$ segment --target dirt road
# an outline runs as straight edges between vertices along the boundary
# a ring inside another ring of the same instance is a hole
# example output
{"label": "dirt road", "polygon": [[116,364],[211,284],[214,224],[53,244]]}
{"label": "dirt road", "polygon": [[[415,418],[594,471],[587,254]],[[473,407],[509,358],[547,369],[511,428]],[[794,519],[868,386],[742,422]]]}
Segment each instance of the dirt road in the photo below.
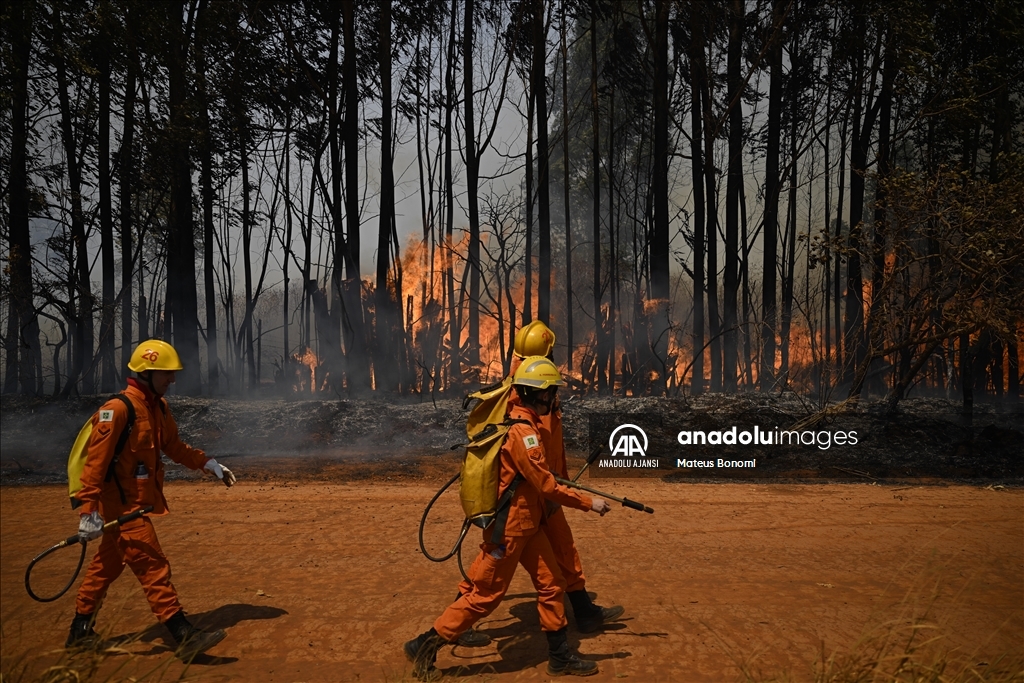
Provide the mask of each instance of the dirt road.
{"label": "dirt road", "polygon": [[[591,590],[601,604],[624,604],[626,618],[600,634],[580,636],[570,624],[570,641],[602,667],[594,681],[742,681],[741,669],[807,680],[823,651],[847,651],[875,626],[885,633],[924,617],[946,637],[936,645],[981,671],[999,664],[999,655],[1024,656],[1024,492],[960,486],[894,487],[863,485],[690,485],[647,480],[614,481],[616,491],[656,508],[653,517],[617,507],[606,517],[569,511]],[[400,644],[427,628],[456,592],[457,565],[428,563],[417,548],[416,529],[423,506],[436,489],[435,479],[395,483],[381,478],[346,483],[243,481],[230,491],[209,481],[170,483],[166,491],[173,513],[155,521],[184,605],[202,626],[227,628],[228,638],[187,671],[201,680],[262,681],[408,681]],[[62,486],[0,488],[0,618],[3,627],[2,680],[18,680],[18,671],[38,672],[57,661],[74,607],[74,591],[50,605],[29,600],[21,581],[29,558],[76,527]],[[457,680],[545,681],[546,641],[539,631],[531,584],[521,571],[505,603],[478,627],[496,640],[488,649],[443,649],[437,664]],[[139,634],[127,648],[132,654],[112,658],[105,666],[124,665],[122,676],[155,670],[167,680],[182,671],[166,647],[166,632],[154,622],[136,580],[127,572],[113,586],[97,625],[110,635]],[[451,546],[460,516],[456,498],[445,494],[428,526],[428,543],[436,553]]]}

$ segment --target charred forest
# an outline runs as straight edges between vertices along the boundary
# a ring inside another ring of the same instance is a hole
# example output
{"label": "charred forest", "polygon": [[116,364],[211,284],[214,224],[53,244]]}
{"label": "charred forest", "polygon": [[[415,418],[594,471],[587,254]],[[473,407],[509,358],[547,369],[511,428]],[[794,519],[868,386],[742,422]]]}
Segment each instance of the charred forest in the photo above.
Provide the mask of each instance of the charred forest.
{"label": "charred forest", "polygon": [[185,362],[175,392],[195,396],[455,396],[508,374],[515,331],[534,318],[547,322],[557,334],[555,357],[575,392],[624,396],[694,396],[707,392],[796,392],[824,403],[873,396],[893,408],[908,395],[1019,402],[1024,309],[1024,9],[1012,0],[827,0],[478,0],[264,1],[12,0],[2,5],[2,134],[2,391],[27,396],[75,396],[118,391],[134,344],[154,336],[172,342]]}

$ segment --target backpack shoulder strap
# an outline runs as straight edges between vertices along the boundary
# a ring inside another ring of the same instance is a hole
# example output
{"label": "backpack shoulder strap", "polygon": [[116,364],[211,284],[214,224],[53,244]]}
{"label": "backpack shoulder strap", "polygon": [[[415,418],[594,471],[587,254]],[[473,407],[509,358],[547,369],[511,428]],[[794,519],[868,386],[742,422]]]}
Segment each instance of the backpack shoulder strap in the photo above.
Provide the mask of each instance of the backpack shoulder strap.
{"label": "backpack shoulder strap", "polygon": [[130,399],[124,394],[115,394],[112,398],[117,399],[123,402],[127,410],[127,414],[128,418],[126,424],[119,437],[115,447],[115,460],[123,450],[127,442],[134,425],[136,418],[136,413],[134,405]]}
{"label": "backpack shoulder strap", "polygon": [[511,506],[511,500],[519,484],[525,480],[522,474],[517,473],[497,502],[497,512],[492,526],[490,542],[496,545],[501,545],[503,540],[508,517]]}
{"label": "backpack shoulder strap", "polygon": [[[491,544],[500,545],[503,539],[512,499],[518,486],[525,478],[521,473],[517,473],[497,502],[497,512],[491,532]],[[500,424],[509,428],[516,424],[523,424],[532,425],[530,420],[507,418]]]}
{"label": "backpack shoulder strap", "polygon": [[115,446],[114,455],[110,463],[106,474],[105,481],[109,481],[113,480],[118,490],[122,504],[127,505],[127,498],[123,488],[116,475],[116,467],[119,457],[127,443],[134,425],[136,418],[136,413],[134,405],[130,399],[124,394],[115,394],[112,398],[117,399],[123,402],[127,410],[127,420],[124,428],[119,436]]}

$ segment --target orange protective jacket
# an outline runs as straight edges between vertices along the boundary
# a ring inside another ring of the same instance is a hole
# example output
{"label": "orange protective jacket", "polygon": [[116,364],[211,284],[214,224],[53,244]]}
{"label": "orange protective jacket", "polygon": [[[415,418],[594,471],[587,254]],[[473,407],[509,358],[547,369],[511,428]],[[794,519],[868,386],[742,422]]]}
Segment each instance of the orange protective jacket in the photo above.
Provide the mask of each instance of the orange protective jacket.
{"label": "orange protective jacket", "polygon": [[[557,399],[551,410],[546,416],[537,416],[538,425],[544,445],[549,470],[557,476],[568,479],[568,474],[564,446],[562,426],[562,414],[559,401]],[[518,356],[513,356],[510,366],[510,377],[514,375],[517,368],[521,365],[522,361]],[[522,406],[521,402],[514,389],[508,400],[508,406]]]}
{"label": "orange protective jacket", "polygon": [[[180,440],[176,423],[165,400],[156,396],[141,383],[131,378],[124,392],[135,407],[136,419],[127,443],[120,455],[114,470],[117,481],[105,481],[109,465],[113,457],[116,443],[128,419],[128,409],[119,399],[111,399],[92,417],[93,429],[89,444],[86,462],[81,478],[82,489],[75,495],[83,504],[76,510],[84,515],[97,510],[106,522],[149,505],[153,506],[152,515],[163,515],[169,511],[163,491],[164,469],[160,456],[164,452],[174,461],[192,469],[202,469],[209,460],[203,451],[191,447]],[[128,503],[122,503],[118,482]]]}
{"label": "orange protective jacket", "polygon": [[517,403],[509,409],[509,417],[514,420],[526,420],[526,424],[519,423],[513,424],[508,433],[500,455],[501,465],[500,472],[499,495],[505,491],[519,472],[523,478],[519,483],[512,498],[505,529],[506,536],[524,536],[533,534],[541,524],[545,516],[544,498],[562,505],[586,511],[592,508],[592,498],[556,482],[549,467],[546,452],[549,445],[543,441],[544,432],[541,428],[539,416],[531,409]]}

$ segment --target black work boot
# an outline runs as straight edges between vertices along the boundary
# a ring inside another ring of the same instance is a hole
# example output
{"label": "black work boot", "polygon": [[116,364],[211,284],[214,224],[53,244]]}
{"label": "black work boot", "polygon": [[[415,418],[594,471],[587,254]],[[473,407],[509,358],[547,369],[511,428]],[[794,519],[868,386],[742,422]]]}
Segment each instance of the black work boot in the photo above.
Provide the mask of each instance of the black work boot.
{"label": "black work boot", "polygon": [[[490,644],[491,637],[476,630],[471,627],[461,634],[455,643],[460,646],[473,648],[478,647],[484,647]],[[456,601],[464,596],[460,593],[456,596]]]}
{"label": "black work boot", "polygon": [[472,628],[469,628],[458,637],[456,644],[465,647],[475,648],[476,647],[485,647],[491,643],[491,637]]}
{"label": "black work boot", "polygon": [[184,611],[179,611],[164,623],[178,645],[174,655],[182,661],[188,662],[198,655],[208,650],[223,640],[226,636],[226,632],[221,629],[210,632],[204,631],[193,626],[186,618]]}
{"label": "black work boot", "polygon": [[435,666],[437,652],[446,642],[432,627],[430,630],[421,634],[416,638],[405,643],[403,649],[406,656],[413,664],[413,676],[419,681],[436,681],[440,679],[442,674]]}
{"label": "black work boot", "polygon": [[598,664],[594,661],[581,659],[570,650],[567,639],[566,628],[554,632],[546,632],[549,648],[549,660],[547,668],[547,673],[552,676],[570,675],[581,676],[588,676],[598,673]]}
{"label": "black work boot", "polygon": [[591,633],[600,629],[603,624],[615,620],[624,613],[624,609],[621,605],[604,608],[594,604],[585,589],[565,593],[571,602],[578,630],[582,633]]}
{"label": "black work boot", "polygon": [[101,641],[100,637],[92,628],[94,621],[94,614],[84,614],[76,613],[71,624],[69,635],[65,644],[65,648],[89,648],[97,646]]}

